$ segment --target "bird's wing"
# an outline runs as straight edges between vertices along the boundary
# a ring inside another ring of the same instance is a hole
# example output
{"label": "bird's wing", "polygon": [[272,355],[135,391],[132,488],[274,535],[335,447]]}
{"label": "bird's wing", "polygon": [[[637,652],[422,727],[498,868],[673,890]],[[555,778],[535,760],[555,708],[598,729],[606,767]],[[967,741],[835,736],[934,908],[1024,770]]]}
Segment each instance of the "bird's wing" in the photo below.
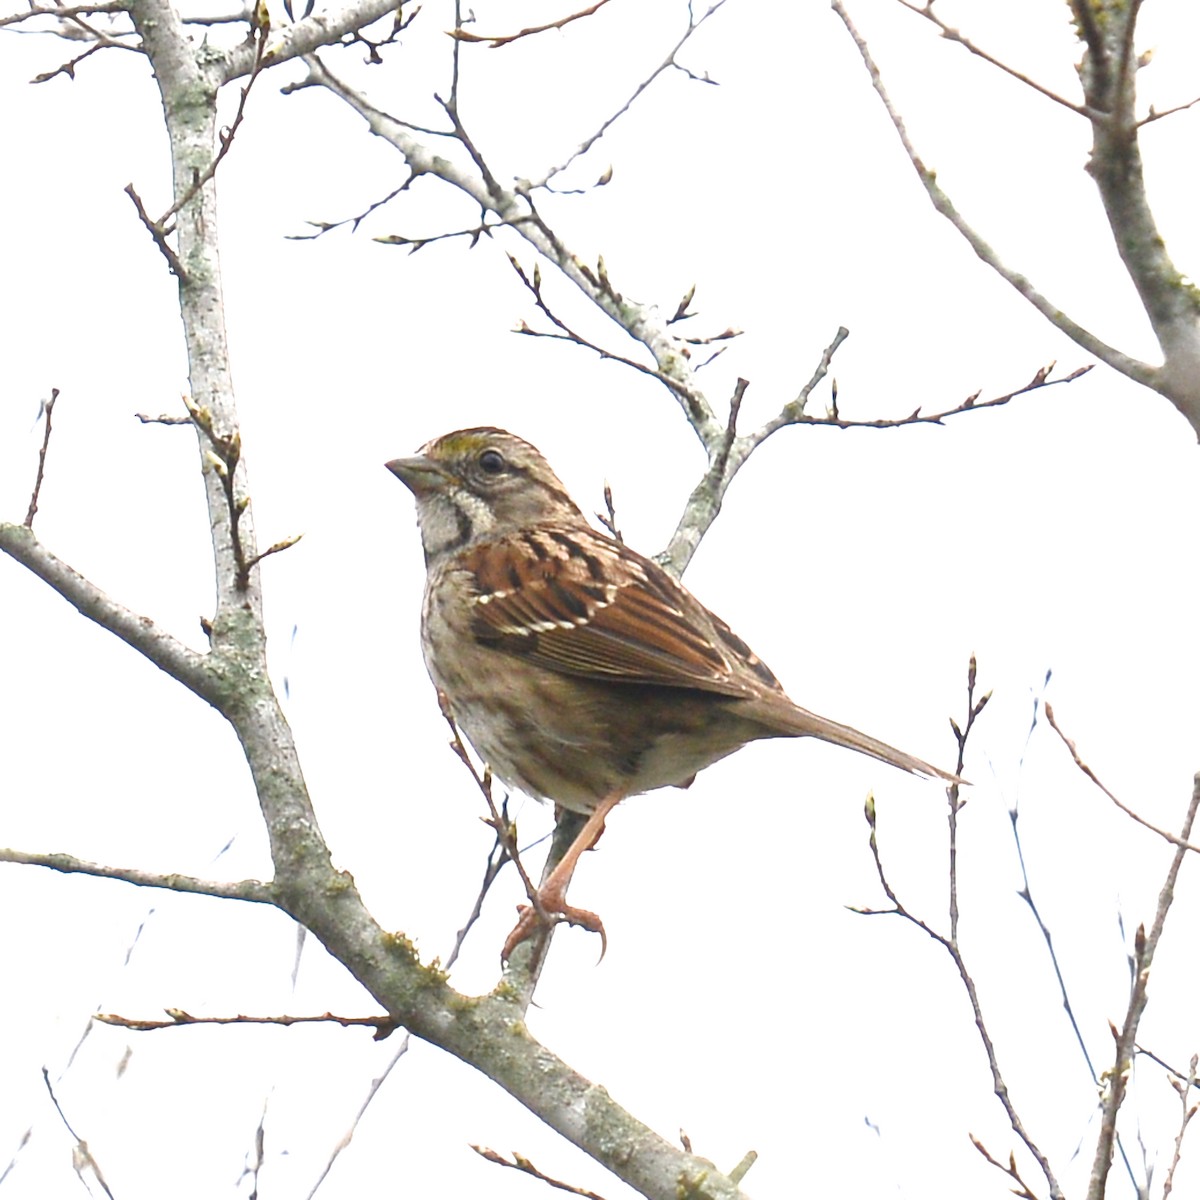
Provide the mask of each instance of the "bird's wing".
{"label": "bird's wing", "polygon": [[604,681],[692,688],[733,697],[750,698],[782,690],[774,675],[720,619],[715,617],[656,564],[601,533],[581,527],[541,526],[471,548],[460,562],[474,576],[474,632],[480,640],[551,670]]}

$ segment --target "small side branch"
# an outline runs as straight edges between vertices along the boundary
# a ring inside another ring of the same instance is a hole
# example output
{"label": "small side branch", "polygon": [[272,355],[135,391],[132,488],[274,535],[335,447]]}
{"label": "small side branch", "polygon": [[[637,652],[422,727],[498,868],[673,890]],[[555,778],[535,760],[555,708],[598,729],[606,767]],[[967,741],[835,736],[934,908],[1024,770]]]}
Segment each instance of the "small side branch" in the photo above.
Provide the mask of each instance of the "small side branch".
{"label": "small side branch", "polygon": [[68,1132],[75,1141],[73,1160],[74,1169],[86,1188],[91,1192],[88,1177],[85,1172],[89,1173],[108,1200],[116,1200],[106,1181],[99,1165],[86,1142],[75,1130],[68,1119],[51,1082],[48,1069],[43,1066],[42,1073],[44,1082],[54,1107]]}
{"label": "small side branch", "polygon": [[239,529],[241,519],[249,505],[249,495],[236,495],[236,474],[241,452],[240,432],[236,430],[228,436],[220,434],[216,429],[212,412],[205,406],[197,404],[185,395],[183,400],[192,421],[211,447],[206,456],[209,465],[219,477],[225,496],[230,518],[230,536],[235,563],[235,585],[239,592],[248,590],[251,570],[268,556],[281,552],[295,545],[303,535],[293,535],[275,543],[262,552],[247,555]]}
{"label": "small side branch", "polygon": [[1181,1103],[1181,1117],[1180,1126],[1175,1140],[1172,1159],[1165,1178],[1162,1191],[1162,1200],[1168,1200],[1174,1187],[1174,1178],[1182,1156],[1182,1145],[1189,1126],[1199,1107],[1192,1099],[1192,1091],[1197,1084],[1198,1055],[1193,1055],[1190,1062],[1187,1078],[1170,1080],[1178,1095]]}
{"label": "small side branch", "polygon": [[328,1012],[319,1015],[297,1016],[288,1015],[270,1016],[256,1016],[241,1014],[230,1016],[197,1017],[181,1009],[172,1008],[164,1010],[168,1018],[152,1020],[129,1018],[114,1013],[95,1013],[94,1019],[107,1025],[138,1031],[148,1031],[197,1025],[233,1025],[237,1024],[290,1026],[302,1024],[335,1024],[345,1028],[364,1027],[375,1029],[374,1040],[382,1040],[395,1031],[397,1025],[393,1018],[385,1014],[376,1016],[356,1017],[339,1016]]}
{"label": "small side branch", "polygon": [[1200,846],[1192,844],[1170,832],[1154,825],[1120,800],[1098,777],[1089,765],[1082,760],[1073,741],[1063,731],[1057,722],[1051,705],[1047,702],[1045,709],[1047,720],[1051,727],[1064,743],[1077,767],[1093,782],[1118,809],[1137,823],[1183,851],[1200,852]]}
{"label": "small side branch", "polygon": [[174,249],[167,240],[167,233],[149,215],[131,181],[124,189],[134,204],[140,219],[167,261],[171,273],[182,282],[186,282],[187,274]]}
{"label": "small side branch", "polygon": [[52,428],[52,415],[55,404],[59,396],[59,389],[52,387],[50,398],[42,402],[40,415],[44,418],[44,431],[42,444],[39,451],[38,463],[34,485],[23,526],[31,530],[38,508],[38,503],[44,478],[45,465]]}
{"label": "small side branch", "polygon": [[687,343],[674,336],[654,306],[632,301],[614,289],[601,262],[594,269],[571,252],[540,215],[529,195],[534,185],[520,184],[515,190],[499,186],[495,172],[482,170],[483,155],[477,147],[468,148],[475,162],[469,170],[432,151],[429,145],[417,140],[412,129],[374,106],[359,92],[338,79],[315,56],[306,56],[310,85],[322,85],[337,95],[365,119],[372,133],[384,139],[401,154],[414,175],[433,175],[469,196],[483,212],[495,215],[496,225],[511,228],[561,271],[586,297],[637,342],[641,343],[654,359],[655,369],[637,366],[669,386],[706,449],[720,438],[723,430],[702,390],[697,386]]}
{"label": "small side branch", "polygon": [[708,9],[698,16],[693,13],[689,3],[689,23],[682,35],[658,66],[638,85],[621,107],[605,120],[595,132],[585,139],[558,165],[551,168],[537,181],[522,183],[520,190],[525,193],[547,185],[556,176],[589,151],[621,117],[629,111],[639,98],[663,73],[673,69],[683,72],[688,78],[700,82],[713,83],[707,76],[699,77],[679,64],[677,57],[686,44],[702,25],[710,19],[724,4],[726,0],[716,0]]}
{"label": "small side branch", "polygon": [[558,30],[578,20],[590,17],[607,4],[610,0],[599,0],[587,8],[551,22],[521,29],[517,33],[508,35],[485,35],[473,33],[460,26],[448,31],[448,35],[461,42],[478,43],[485,43],[491,48],[498,48],[512,43],[518,40],[552,30]]}
{"label": "small side branch", "polygon": [[1159,369],[1116,350],[1071,319],[1036,289],[1029,279],[1007,267],[988,243],[968,224],[936,181],[936,174],[926,166],[911,142],[904,121],[893,105],[866,41],[858,31],[841,0],[832,0],[833,10],[842,21],[855,44],[877,92],[909,158],[935,209],[950,221],[978,256],[1056,327],[1084,349],[1129,378],[1150,387],[1159,387]]}
{"label": "small side branch", "polygon": [[93,862],[62,853],[32,853],[10,848],[0,848],[0,862],[38,866],[64,873],[74,873],[117,880],[140,886],[249,902],[271,904],[276,902],[272,885],[250,878],[234,882],[213,881],[175,873],[166,874],[134,868],[117,867]]}
{"label": "small side branch", "polygon": [[270,27],[266,6],[260,2],[253,10],[251,35],[254,46],[254,57],[247,83],[241,90],[238,106],[232,123],[218,132],[219,149],[206,169],[195,175],[190,186],[154,224],[157,229],[169,232],[172,219],[186,204],[190,202],[215,175],[218,168],[232,147],[235,136],[243,121],[250,92],[266,60],[266,45]]}
{"label": "small side branch", "polygon": [[[950,816],[950,936],[942,934],[906,908],[889,881],[882,860],[877,837],[877,815],[873,796],[868,797],[865,813],[870,832],[869,845],[879,882],[891,906],[885,909],[859,908],[852,910],[866,915],[891,915],[900,917],[917,927],[947,952],[957,970],[970,1004],[975,1025],[985,1052],[992,1078],[994,1091],[1004,1110],[1013,1131],[1034,1159],[1047,1182],[1051,1200],[1063,1200],[1063,1194],[1048,1158],[1027,1131],[1010,1096],[984,1016],[976,984],[968,968],[958,941],[957,854],[956,835],[958,814],[962,807],[956,783],[948,789]],[[977,665],[973,655],[968,665],[967,716],[964,724],[950,718],[959,748],[956,773],[962,772],[969,733],[991,697],[990,691],[976,699]],[[977,1141],[976,1146],[996,1165],[1005,1170]]]}
{"label": "small side branch", "polygon": [[512,1162],[493,1149],[472,1144],[471,1148],[485,1160],[498,1166],[515,1169],[549,1185],[551,1188],[590,1200],[605,1200],[597,1193],[559,1180],[545,1174],[535,1167],[529,1159],[516,1152],[512,1152]]}
{"label": "small side branch", "polygon": [[1189,846],[1188,841],[1200,807],[1200,773],[1194,777],[1193,793],[1164,883],[1160,891],[1153,921],[1149,932],[1140,924],[1135,935],[1133,962],[1133,979],[1127,1012],[1120,1031],[1114,1031],[1116,1050],[1114,1062],[1106,1075],[1107,1086],[1102,1098],[1100,1129],[1086,1200],[1103,1200],[1115,1145],[1117,1117],[1125,1098],[1136,1047],[1137,1031],[1148,1001],[1148,983],[1152,962],[1173,901],[1176,882]]}
{"label": "small side branch", "polygon": [[1009,66],[974,43],[955,28],[949,25],[938,16],[931,3],[919,5],[909,0],[897,0],[902,6],[933,23],[945,39],[959,44],[970,53],[986,62],[993,67],[1057,104],[1081,116],[1087,116],[1086,110],[1080,105],[1072,102],[1052,91],[1025,74]]}
{"label": "small side branch", "polygon": [[0,522],[0,549],[34,573],[90,620],[116,635],[165,672],[211,703],[218,703],[204,657],[160,628],[150,619],[122,606],[70,566],[51,553],[26,526]]}

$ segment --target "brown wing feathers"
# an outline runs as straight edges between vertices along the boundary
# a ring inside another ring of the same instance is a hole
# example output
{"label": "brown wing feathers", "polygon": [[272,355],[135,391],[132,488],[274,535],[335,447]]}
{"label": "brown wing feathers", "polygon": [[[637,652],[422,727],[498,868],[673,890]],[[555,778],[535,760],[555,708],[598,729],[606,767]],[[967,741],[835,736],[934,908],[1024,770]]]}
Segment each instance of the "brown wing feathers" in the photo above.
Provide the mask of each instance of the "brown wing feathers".
{"label": "brown wing feathers", "polygon": [[[656,565],[619,547],[597,532],[584,535],[578,530],[539,529],[516,538],[481,545],[467,559],[476,579],[477,633],[486,641],[501,635],[505,648],[545,667],[609,681],[688,687],[734,696],[752,696],[757,688],[739,678],[734,658],[722,652],[705,613]],[[522,551],[519,568],[513,569],[513,550]]]}

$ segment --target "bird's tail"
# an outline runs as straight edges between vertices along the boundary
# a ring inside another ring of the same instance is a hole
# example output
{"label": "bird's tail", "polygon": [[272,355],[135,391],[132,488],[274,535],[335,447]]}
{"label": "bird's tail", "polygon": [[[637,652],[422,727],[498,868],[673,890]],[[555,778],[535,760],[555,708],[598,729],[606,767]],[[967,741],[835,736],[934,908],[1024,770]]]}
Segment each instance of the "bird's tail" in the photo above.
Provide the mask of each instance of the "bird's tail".
{"label": "bird's tail", "polygon": [[965,784],[967,781],[856,729],[833,721],[796,706],[792,711],[789,732],[796,736],[810,736],[841,746],[852,749],[903,770],[926,777],[940,779],[953,784]]}

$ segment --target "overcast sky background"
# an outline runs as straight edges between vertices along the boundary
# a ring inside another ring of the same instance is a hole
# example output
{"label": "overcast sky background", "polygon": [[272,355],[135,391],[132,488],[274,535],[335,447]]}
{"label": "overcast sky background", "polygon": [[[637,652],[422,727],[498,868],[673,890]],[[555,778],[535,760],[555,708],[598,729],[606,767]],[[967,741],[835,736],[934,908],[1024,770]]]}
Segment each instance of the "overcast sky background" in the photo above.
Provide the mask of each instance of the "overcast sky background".
{"label": "overcast sky background", "polygon": [[[966,771],[976,785],[960,822],[961,935],[1014,1101],[1069,1192],[1080,1195],[1094,1148],[1096,1092],[1064,1018],[1044,946],[1023,902],[1008,810],[1018,804],[1027,864],[1093,1058],[1103,1070],[1126,1005],[1131,931],[1151,920],[1169,849],[1121,815],[1083,778],[1044,721],[1028,739],[1034,697],[1045,697],[1102,780],[1152,822],[1179,826],[1197,757],[1196,440],[1185,421],[1159,398],[1099,366],[1085,379],[932,428],[780,431],[743,470],[685,580],[769,662],[796,701],[950,767],[971,652],[994,697],[971,742]],[[263,567],[271,656],[325,836],[382,923],[411,935],[426,958],[446,954],[473,901],[489,844],[478,797],[447,741],[416,639],[423,571],[411,499],[381,463],[463,424],[502,424],[539,445],[586,512],[598,509],[608,480],[627,541],[648,553],[664,546],[704,462],[667,390],[585,350],[511,333],[518,320],[544,326],[503,254],[534,262],[518,239],[432,245],[414,256],[370,239],[469,227],[477,214],[427,179],[362,228],[304,242],[287,237],[360,212],[404,179],[402,161],[329,92],[278,93],[300,65],[264,75],[219,178],[227,314],[259,540],[306,536]],[[861,806],[875,792],[883,857],[912,911],[946,927],[945,799],[939,789],[833,747],[781,742],[750,747],[680,790],[630,800],[578,872],[572,897],[604,917],[610,952],[579,930],[559,934],[529,1024],[540,1039],[655,1128],[729,1169],[753,1147],[752,1196],[1003,1196],[1007,1182],[970,1147],[969,1131],[1002,1160],[1016,1144],[995,1098],[967,1004],[944,953],[906,923],[847,911],[880,903]],[[928,206],[844,29],[824,5],[730,0],[680,56],[710,87],[668,72],[562,181],[583,188],[613,165],[608,187],[542,202],[548,222],[585,262],[602,253],[616,288],[670,312],[694,282],[694,332],[747,331],[700,377],[719,406],[746,377],[745,429],[797,394],[840,324],[852,332],[833,364],[844,416],[891,417],[1012,391],[1053,359],[1066,372],[1091,361],[996,279]],[[273,911],[8,866],[1,871],[0,1169],[9,1198],[79,1196],[69,1137],[48,1100],[41,1068],[119,1200],[249,1195],[242,1167],[267,1104],[262,1197],[305,1197],[397,1043],[331,1027],[195,1029],[139,1034],[95,1026],[75,1053],[91,1013],[371,1013],[378,1007],[309,941],[294,989],[295,927]],[[171,200],[160,103],[145,61],[114,50],[33,89],[78,44],[10,33],[0,42],[5,286],[0,295],[0,514],[21,520],[36,466],[39,401],[61,389],[37,529],[47,546],[117,598],[199,648],[213,593],[193,435],[132,417],[178,411],[187,383],[173,282],[122,190],[132,180],[153,213]],[[214,714],[7,560],[0,560],[1,842],[130,866],[230,879],[270,873],[257,805],[233,736]],[[1082,120],[985,67],[892,3],[852,3],[922,154],[969,221],[1066,313],[1131,355],[1158,360],[1084,167],[1090,133]],[[469,1068],[417,1044],[393,1073],[318,1195],[536,1196],[543,1186],[481,1161],[468,1143],[527,1154],[542,1170],[613,1198],[631,1194]],[[616,110],[683,32],[686,6],[615,0],[595,18],[503,50],[465,49],[460,111],[498,178],[539,177]],[[451,5],[435,0],[374,72],[356,49],[327,59],[392,113],[420,125],[439,122],[432,92],[447,89]],[[1076,48],[1063,4],[945,4],[944,18],[1048,86],[1074,97]],[[1182,1067],[1198,1048],[1195,866],[1188,864],[1157,963],[1140,1043]],[[1195,210],[1196,113],[1148,126],[1143,142],[1156,217],[1183,271],[1200,256]],[[1196,96],[1199,14],[1179,0],[1157,0],[1142,19],[1141,101],[1163,109]],[[1159,1070],[1140,1065],[1122,1133],[1136,1162],[1139,1134],[1162,1182],[1179,1103]],[[515,876],[498,884],[452,978],[466,993],[490,989],[519,894]],[[563,316],[625,355],[637,351],[545,266],[546,294]],[[479,2],[479,32],[512,32],[569,6]],[[514,796],[523,842],[551,828],[549,809]],[[1179,1195],[1197,1187],[1195,1155],[1175,1180]],[[1118,1171],[1110,1195],[1134,1194]]]}

